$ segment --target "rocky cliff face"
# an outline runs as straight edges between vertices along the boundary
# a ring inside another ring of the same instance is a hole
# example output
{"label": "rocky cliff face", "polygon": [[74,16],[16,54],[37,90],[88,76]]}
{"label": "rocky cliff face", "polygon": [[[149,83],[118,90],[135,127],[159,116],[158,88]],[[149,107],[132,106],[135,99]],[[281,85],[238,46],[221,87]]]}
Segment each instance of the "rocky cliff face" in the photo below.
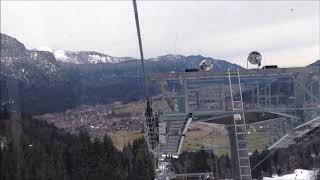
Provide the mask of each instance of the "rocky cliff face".
{"label": "rocky cliff face", "polygon": [[23,81],[27,83],[37,83],[40,81],[44,81],[48,83],[53,83],[62,77],[59,76],[59,71],[62,71],[61,66],[56,60],[53,54],[49,52],[42,51],[38,51],[30,50],[26,49],[24,45],[16,39],[1,33],[1,75],[7,76],[13,78]]}

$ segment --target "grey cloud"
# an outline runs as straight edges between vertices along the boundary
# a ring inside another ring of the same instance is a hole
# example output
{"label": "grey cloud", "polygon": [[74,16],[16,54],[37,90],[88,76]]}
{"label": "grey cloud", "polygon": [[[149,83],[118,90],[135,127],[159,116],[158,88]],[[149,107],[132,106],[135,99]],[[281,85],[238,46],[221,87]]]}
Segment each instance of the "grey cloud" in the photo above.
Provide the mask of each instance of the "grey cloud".
{"label": "grey cloud", "polygon": [[[320,12],[320,2],[314,1],[228,1],[224,2],[218,1],[138,1],[144,47],[146,56],[151,57],[171,53],[175,53],[187,55],[194,54],[201,54],[218,58],[229,59],[243,65],[242,59],[252,50],[259,50],[269,58],[267,62],[276,62],[281,58],[284,65],[295,56],[302,57],[300,53],[307,53],[303,57],[309,59],[295,58],[295,64],[302,64],[320,58],[319,16]],[[91,2],[87,1],[47,2],[17,2],[1,1],[1,32],[14,36],[26,44],[28,48],[35,48],[41,46],[49,46],[56,49],[83,50],[94,50],[116,56],[129,56],[138,57],[137,40],[131,1],[99,1]]]}

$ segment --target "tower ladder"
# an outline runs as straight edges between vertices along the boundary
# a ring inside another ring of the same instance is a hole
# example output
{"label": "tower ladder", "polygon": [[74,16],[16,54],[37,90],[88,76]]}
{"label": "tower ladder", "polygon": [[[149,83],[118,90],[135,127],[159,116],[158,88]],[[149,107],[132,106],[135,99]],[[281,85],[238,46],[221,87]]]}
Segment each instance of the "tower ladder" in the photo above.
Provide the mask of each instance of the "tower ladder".
{"label": "tower ladder", "polygon": [[[237,158],[239,170],[239,175],[238,179],[243,180],[252,180],[251,170],[250,163],[247,136],[247,130],[245,116],[244,111],[244,107],[242,95],[241,83],[239,70],[236,71],[238,72],[232,76],[236,76],[238,80],[238,82],[240,99],[236,100],[235,99],[233,89],[232,87],[231,74],[230,70],[228,68],[228,75],[230,91],[230,95],[232,107],[234,122],[235,141],[236,143]],[[236,176],[235,179],[237,180]]]}

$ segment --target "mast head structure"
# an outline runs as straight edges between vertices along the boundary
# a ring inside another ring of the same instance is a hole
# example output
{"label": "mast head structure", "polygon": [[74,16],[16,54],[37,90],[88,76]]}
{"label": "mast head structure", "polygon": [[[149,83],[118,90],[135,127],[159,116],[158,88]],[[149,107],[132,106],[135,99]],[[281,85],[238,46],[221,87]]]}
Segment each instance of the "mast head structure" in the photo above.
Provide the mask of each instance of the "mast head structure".
{"label": "mast head structure", "polygon": [[254,65],[258,65],[258,69],[261,65],[262,57],[261,53],[258,52],[258,51],[255,51],[251,52],[248,56],[247,61]]}
{"label": "mast head structure", "polygon": [[213,67],[213,61],[209,59],[205,59],[201,61],[199,65],[200,65],[200,71],[212,71]]}
{"label": "mast head structure", "polygon": [[145,113],[145,117],[152,117],[153,113],[150,101],[149,100],[148,98],[147,101],[147,105]]}

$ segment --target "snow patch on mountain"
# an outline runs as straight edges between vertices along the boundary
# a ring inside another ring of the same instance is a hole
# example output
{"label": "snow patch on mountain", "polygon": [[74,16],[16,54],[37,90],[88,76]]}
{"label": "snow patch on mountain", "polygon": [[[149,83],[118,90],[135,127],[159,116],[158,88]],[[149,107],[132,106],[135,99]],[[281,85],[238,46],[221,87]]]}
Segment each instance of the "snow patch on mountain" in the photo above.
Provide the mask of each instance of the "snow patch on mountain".
{"label": "snow patch on mountain", "polygon": [[[53,54],[56,59],[57,60],[65,63],[76,64],[88,64],[109,63],[116,63],[123,62],[125,61],[134,59],[135,58],[119,57],[121,58],[115,57],[114,57],[101,53],[93,51],[74,51],[76,52],[61,49],[57,50],[55,50],[52,48],[47,46],[43,46],[38,48],[33,49],[33,51],[43,51],[49,52]],[[31,56],[36,56],[37,54],[36,52]],[[36,57],[31,58],[36,59]]]}
{"label": "snow patch on mountain", "polygon": [[61,61],[66,62],[68,60],[68,56],[67,56],[65,51],[63,50],[56,50],[55,52],[54,50],[54,55],[56,59]]}
{"label": "snow patch on mountain", "polygon": [[111,58],[108,56],[91,55],[90,55],[88,55],[88,60],[89,62],[94,64],[101,63],[112,63]]}
{"label": "snow patch on mountain", "polygon": [[76,64],[90,64],[109,63],[118,63],[134,59],[135,58],[119,57],[115,57],[104,54],[98,52],[92,51],[79,51],[75,52],[63,50],[56,50],[58,51],[54,51],[54,55],[57,60],[65,63]]}
{"label": "snow patch on mountain", "polygon": [[158,62],[156,61],[169,60],[176,60],[184,58],[185,56],[173,54],[167,54],[169,55],[159,56],[155,58],[147,59],[150,61],[154,61]]}

